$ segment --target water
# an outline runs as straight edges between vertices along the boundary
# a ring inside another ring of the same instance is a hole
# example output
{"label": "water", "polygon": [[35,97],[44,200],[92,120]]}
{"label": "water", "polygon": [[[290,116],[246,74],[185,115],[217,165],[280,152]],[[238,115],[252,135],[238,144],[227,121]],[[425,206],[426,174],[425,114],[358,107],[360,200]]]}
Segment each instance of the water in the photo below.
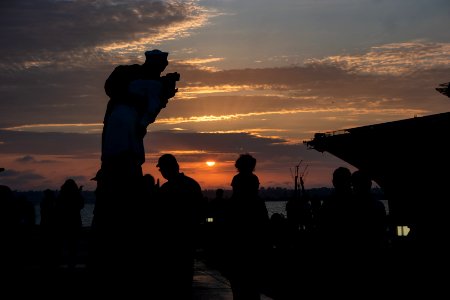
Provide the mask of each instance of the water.
{"label": "water", "polygon": [[[86,227],[91,226],[93,215],[94,204],[92,203],[87,203],[81,211],[82,223],[84,227]],[[280,213],[284,215],[286,215],[285,210],[286,201],[267,201],[266,204],[269,213],[269,217],[274,213]],[[40,224],[40,211],[39,204],[37,204],[36,206],[35,204],[36,218],[36,224]]]}

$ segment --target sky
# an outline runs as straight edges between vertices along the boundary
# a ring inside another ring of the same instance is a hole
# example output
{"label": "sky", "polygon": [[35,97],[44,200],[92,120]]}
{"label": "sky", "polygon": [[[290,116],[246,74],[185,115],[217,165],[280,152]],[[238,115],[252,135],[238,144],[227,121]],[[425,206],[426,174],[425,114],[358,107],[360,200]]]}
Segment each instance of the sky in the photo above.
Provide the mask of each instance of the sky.
{"label": "sky", "polygon": [[[149,127],[145,138],[146,160],[142,170],[165,182],[155,166],[160,154],[171,153],[177,157],[181,171],[197,180],[204,189],[228,188],[235,173],[234,163],[241,153],[251,153],[257,160],[255,172],[263,187],[293,188],[296,171],[303,176],[306,188],[331,187],[331,173],[338,166],[354,167],[330,154],[308,149],[304,143],[319,133],[450,111],[450,100],[435,90],[439,85],[450,81],[450,0],[221,0],[187,1],[2,0],[0,4],[0,153],[0,166],[6,169],[0,173],[0,183],[20,191],[28,190],[59,189],[66,178],[73,178],[87,190],[94,190],[95,182],[91,180],[100,166],[100,141],[103,117],[108,99],[103,88],[105,80],[117,65],[143,63],[145,50],[158,49],[169,52],[169,65],[164,73],[178,71],[181,75],[177,94]],[[206,161],[216,161],[215,166],[207,166]],[[417,143],[422,142],[425,137],[417,137]]]}

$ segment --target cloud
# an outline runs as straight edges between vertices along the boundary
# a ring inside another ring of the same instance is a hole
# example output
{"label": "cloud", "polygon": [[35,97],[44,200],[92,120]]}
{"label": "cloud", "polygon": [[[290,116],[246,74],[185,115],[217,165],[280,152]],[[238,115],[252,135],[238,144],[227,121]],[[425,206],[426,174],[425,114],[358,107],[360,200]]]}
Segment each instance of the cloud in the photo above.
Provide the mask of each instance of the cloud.
{"label": "cloud", "polygon": [[[405,115],[423,114],[442,111],[442,103],[446,100],[434,89],[448,78],[448,44],[440,44],[411,42],[407,43],[381,45],[364,54],[351,56],[342,55],[340,59],[330,57],[316,60],[312,63],[302,66],[217,71],[213,72],[202,70],[194,65],[171,63],[168,70],[181,72],[178,94],[161,114],[159,118],[161,129],[172,129],[163,124],[190,123],[207,120],[211,125],[215,121],[244,120],[273,116],[273,112],[286,114],[346,110],[352,113],[356,110],[371,112],[401,112]],[[99,132],[102,122],[107,99],[103,89],[104,82],[114,67],[105,65],[93,70],[68,69],[63,71],[53,72],[48,69],[33,69],[18,73],[0,73],[0,90],[2,94],[0,105],[0,128],[9,128],[26,125],[32,127],[39,123],[41,132],[47,126],[48,131],[66,131],[56,127],[71,124],[76,132]],[[395,72],[387,72],[395,67],[410,70],[402,76],[397,76]],[[412,65],[408,58],[415,57],[419,63]]]}
{"label": "cloud", "polygon": [[381,75],[385,74],[390,75],[403,75],[431,69],[450,68],[450,43],[437,43],[417,41],[412,42],[394,43],[373,47],[366,53],[359,55],[340,55],[332,56],[321,59],[310,59],[308,62],[312,64],[318,64],[333,65],[353,73],[374,74]]}
{"label": "cloud", "polygon": [[144,48],[148,45],[188,35],[190,30],[202,26],[208,19],[210,12],[198,5],[196,1],[87,1],[83,0],[63,1],[44,0],[40,1],[27,0],[23,1],[2,1],[0,12],[0,39],[5,41],[0,49],[0,69],[23,69],[53,65],[60,65],[65,68],[72,66],[87,65],[107,60],[114,59],[135,53],[142,55]]}
{"label": "cloud", "polygon": [[[225,131],[241,129],[261,128],[261,121],[267,128],[292,130],[290,134],[300,136],[300,128],[310,127],[306,134],[325,129],[332,129],[331,116],[341,120],[355,120],[341,125],[344,127],[368,124],[442,111],[446,99],[434,89],[447,78],[448,68],[429,69],[402,76],[383,74],[370,75],[350,72],[327,64],[313,64],[313,65],[278,68],[231,70],[214,72],[186,69],[181,69],[182,78],[179,95],[170,101],[166,109],[161,112],[156,123],[151,125],[149,130],[161,130],[179,128],[196,131]],[[4,93],[5,98],[0,104],[0,126],[4,129],[43,132],[72,132],[100,134],[102,126],[102,121],[107,101],[103,91],[103,86],[105,75],[96,77],[87,73],[79,76],[82,81],[77,84],[65,83],[55,75],[49,82],[59,82],[53,86],[39,86],[43,76],[37,76],[28,88],[22,88]],[[66,82],[75,82],[75,72],[71,75],[67,74]],[[90,97],[73,97],[89,91],[93,92]],[[361,116],[371,116],[368,120],[362,121]],[[283,138],[289,137],[282,133]]]}
{"label": "cloud", "polygon": [[[270,138],[243,132],[204,133],[177,131],[150,131],[145,138],[145,145],[148,155],[155,155],[169,151],[190,151],[189,154],[203,155],[211,153],[233,155],[242,152],[258,152],[264,157],[272,157],[278,153],[290,153],[290,155],[296,155],[299,145],[286,145],[284,139],[278,137]],[[0,147],[0,153],[7,154],[28,153],[13,160],[20,163],[41,162],[36,156],[44,156],[51,155],[74,159],[99,157],[100,134],[53,133],[20,132],[8,131],[0,131],[0,139],[5,142]]]}
{"label": "cloud", "polygon": [[80,155],[86,156],[100,151],[100,139],[99,135],[92,134],[50,133],[52,132],[40,133],[29,132],[7,131],[0,130],[0,140],[4,142],[0,146],[0,153],[9,154],[24,154],[25,156],[21,158],[21,162],[25,161],[29,162],[33,161],[33,156],[36,155],[75,155],[73,156]]}
{"label": "cloud", "polygon": [[12,169],[6,169],[5,171],[0,173],[0,180],[1,184],[11,187],[11,189],[16,190],[18,186],[31,187],[37,182],[42,183],[46,182],[46,178],[37,172],[30,170],[23,171],[19,171]]}
{"label": "cloud", "polygon": [[18,162],[22,162],[26,163],[31,162],[35,162],[35,161],[34,157],[30,156],[31,155],[28,155],[21,157],[16,160]]}
{"label": "cloud", "polygon": [[25,156],[20,157],[15,160],[16,162],[23,163],[32,163],[45,164],[49,164],[54,163],[57,161],[45,159],[46,160],[35,160],[37,159],[33,156],[29,155],[25,155]]}
{"label": "cloud", "polygon": [[[211,71],[203,70],[193,65],[173,63],[168,71],[180,71],[182,79],[179,83],[180,92],[159,115],[157,121],[151,125],[145,141],[148,157],[150,161],[163,152],[174,151],[185,161],[193,163],[212,157],[231,163],[239,152],[251,152],[258,156],[259,162],[264,169],[282,170],[288,168],[293,161],[308,160],[323,170],[332,169],[332,158],[323,157],[313,151],[306,151],[301,142],[312,137],[314,133],[354,127],[441,112],[449,100],[434,90],[441,83],[448,80],[449,65],[440,65],[439,46],[430,46],[429,64],[419,64],[420,69],[406,73],[402,76],[384,72],[367,73],[325,60],[309,64],[288,67]],[[0,89],[3,93],[0,105],[0,127],[7,130],[0,130],[0,154],[14,156],[4,167],[20,169],[25,172],[26,163],[41,163],[42,174],[52,174],[42,163],[54,161],[53,169],[61,167],[59,181],[69,174],[91,178],[98,167],[100,154],[100,137],[104,112],[107,100],[103,90],[104,81],[112,70],[110,65],[95,70],[70,69],[54,73],[43,69],[32,69],[19,73],[0,73]],[[379,45],[380,49],[389,49],[399,65],[404,52],[422,48],[414,43],[407,47],[403,45]],[[369,53],[354,56],[361,71],[366,63],[374,68],[378,62],[383,64],[383,60]],[[385,50],[379,50],[380,57],[387,55]],[[315,175],[315,183],[320,181],[319,175]],[[369,56],[373,62],[367,62]],[[51,175],[41,175],[47,178]]]}
{"label": "cloud", "polygon": [[[0,146],[0,153],[4,159],[2,163],[7,171],[1,173],[0,180],[15,188],[22,189],[29,189],[58,188],[67,177],[76,177],[81,185],[85,185],[89,189],[93,189],[93,183],[89,181],[99,166],[100,160],[99,143],[101,138],[99,134],[48,133],[0,131],[0,139],[6,142]],[[233,163],[240,153],[250,152],[257,157],[260,170],[288,172],[291,162],[303,159],[315,162],[320,154],[314,151],[308,151],[302,143],[286,144],[284,139],[277,137],[270,138],[243,132],[219,133],[202,133],[179,131],[150,131],[145,138],[145,142],[147,161],[144,166],[152,165],[162,153],[175,153],[183,164],[183,169],[196,176],[205,178],[205,174],[198,166],[207,160],[214,159],[226,174],[235,172]],[[29,164],[44,161],[51,156],[55,163],[51,166],[41,165],[31,171]],[[20,156],[16,153],[24,153],[26,148],[26,154]],[[203,185],[210,186],[206,180]],[[273,176],[267,180],[275,180]]]}
{"label": "cloud", "polygon": [[190,66],[195,66],[197,69],[201,70],[210,71],[214,72],[220,70],[217,68],[212,66],[208,66],[208,63],[209,64],[224,60],[224,58],[214,57],[210,57],[206,58],[193,58],[182,60],[178,60],[177,63],[182,65],[184,64]]}

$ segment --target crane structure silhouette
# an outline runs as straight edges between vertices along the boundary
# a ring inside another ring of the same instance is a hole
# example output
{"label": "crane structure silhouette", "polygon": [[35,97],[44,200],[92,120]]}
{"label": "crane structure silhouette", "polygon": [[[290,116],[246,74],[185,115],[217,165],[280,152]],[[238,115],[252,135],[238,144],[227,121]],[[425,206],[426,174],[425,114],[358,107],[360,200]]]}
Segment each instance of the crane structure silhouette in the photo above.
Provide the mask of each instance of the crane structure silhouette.
{"label": "crane structure silhouette", "polygon": [[303,168],[302,166],[302,171],[300,171],[300,167],[302,164],[303,160],[301,160],[294,168],[294,172],[291,167],[291,170],[290,168],[292,178],[294,179],[294,188],[295,198],[298,198],[300,194],[300,187],[301,189],[301,193],[305,193],[304,184],[304,180],[308,173],[308,169],[309,165],[307,163]]}

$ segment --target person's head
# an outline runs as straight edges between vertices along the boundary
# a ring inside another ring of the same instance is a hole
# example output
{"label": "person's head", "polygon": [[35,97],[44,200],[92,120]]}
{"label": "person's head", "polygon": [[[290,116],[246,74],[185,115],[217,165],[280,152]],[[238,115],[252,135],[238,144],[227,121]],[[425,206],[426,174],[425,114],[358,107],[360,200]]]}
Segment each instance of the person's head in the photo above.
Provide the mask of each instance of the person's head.
{"label": "person's head", "polygon": [[79,188],[77,184],[74,179],[69,178],[69,179],[66,180],[61,187],[61,191],[69,193],[75,192],[79,190]]}
{"label": "person's head", "polygon": [[237,160],[235,162],[235,166],[237,170],[241,173],[250,173],[254,171],[256,166],[256,159],[251,155],[247,153],[243,154],[241,154]]}
{"label": "person's head", "polygon": [[171,154],[163,154],[158,160],[156,167],[158,167],[161,174],[165,179],[169,180],[173,178],[179,174],[179,166],[177,161],[175,157]]}
{"label": "person's head", "polygon": [[49,198],[53,198],[55,196],[55,192],[53,190],[49,189],[46,189],[43,191],[44,197]]}
{"label": "person's head", "polygon": [[145,61],[143,65],[146,69],[151,70],[154,72],[160,73],[164,71],[168,64],[168,52],[164,52],[157,49],[153,49],[155,50],[146,51],[145,54]]}
{"label": "person's head", "polygon": [[147,173],[148,174],[144,174],[143,177],[144,184],[147,186],[154,186],[155,184],[155,179],[152,175]]}
{"label": "person's head", "polygon": [[348,168],[344,167],[339,167],[334,170],[333,175],[332,181],[334,188],[342,190],[351,189],[351,172]]}
{"label": "person's head", "polygon": [[0,199],[3,201],[10,200],[14,198],[14,194],[10,187],[5,185],[0,185]]}

